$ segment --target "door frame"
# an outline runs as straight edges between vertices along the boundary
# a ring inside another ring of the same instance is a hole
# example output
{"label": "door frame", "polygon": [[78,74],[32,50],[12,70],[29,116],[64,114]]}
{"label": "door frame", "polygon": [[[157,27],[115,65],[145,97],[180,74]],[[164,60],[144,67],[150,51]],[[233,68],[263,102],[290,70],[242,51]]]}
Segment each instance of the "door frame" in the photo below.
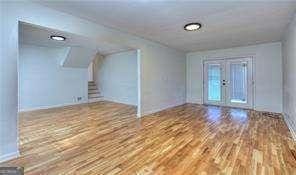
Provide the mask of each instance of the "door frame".
{"label": "door frame", "polygon": [[[255,89],[256,85],[255,76],[255,54],[250,54],[252,55],[235,56],[231,56],[227,57],[228,56],[220,57],[206,57],[202,59],[202,95],[201,93],[202,100],[202,104],[205,105],[214,105],[212,104],[207,104],[205,100],[204,94],[205,90],[205,77],[204,73],[205,69],[205,62],[209,61],[222,60],[233,59],[237,59],[250,58],[252,63],[252,74],[251,78],[252,84],[252,103],[251,108],[237,107],[232,107],[235,108],[254,109],[255,109],[255,96],[256,94]],[[216,105],[219,106],[230,107],[225,104],[226,105]]]}

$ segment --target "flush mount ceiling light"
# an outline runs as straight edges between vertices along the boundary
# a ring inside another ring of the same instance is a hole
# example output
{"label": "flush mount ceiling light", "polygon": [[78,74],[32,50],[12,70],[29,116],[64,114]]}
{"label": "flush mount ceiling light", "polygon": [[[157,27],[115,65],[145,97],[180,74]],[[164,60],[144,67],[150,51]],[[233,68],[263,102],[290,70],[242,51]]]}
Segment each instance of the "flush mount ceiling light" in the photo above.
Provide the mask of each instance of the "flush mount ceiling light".
{"label": "flush mount ceiling light", "polygon": [[184,30],[189,31],[195,31],[200,29],[202,25],[199,23],[189,23],[184,26]]}
{"label": "flush mount ceiling light", "polygon": [[57,35],[52,35],[49,37],[53,40],[59,41],[63,41],[66,40],[66,37]]}

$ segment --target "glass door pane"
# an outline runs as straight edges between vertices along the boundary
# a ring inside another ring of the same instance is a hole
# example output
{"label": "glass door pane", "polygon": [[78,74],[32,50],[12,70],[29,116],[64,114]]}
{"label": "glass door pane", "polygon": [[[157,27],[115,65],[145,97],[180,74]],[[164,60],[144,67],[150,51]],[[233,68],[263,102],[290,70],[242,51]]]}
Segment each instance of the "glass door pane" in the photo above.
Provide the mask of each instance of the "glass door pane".
{"label": "glass door pane", "polygon": [[226,105],[229,106],[233,107],[252,108],[253,104],[253,100],[252,67],[252,59],[247,57],[243,58],[226,59],[226,82],[227,80],[226,87]]}
{"label": "glass door pane", "polygon": [[231,63],[230,66],[230,84],[231,88],[230,99],[232,103],[246,103],[247,101],[247,64],[246,62],[242,62],[240,63]]}
{"label": "glass door pane", "polygon": [[223,85],[226,83],[222,81],[225,79],[225,61],[223,60],[209,60],[204,62],[204,89],[203,93],[204,101],[205,104],[218,105],[224,105],[225,103],[225,89]]}
{"label": "glass door pane", "polygon": [[211,101],[221,101],[221,71],[220,64],[208,64],[208,95],[208,100]]}

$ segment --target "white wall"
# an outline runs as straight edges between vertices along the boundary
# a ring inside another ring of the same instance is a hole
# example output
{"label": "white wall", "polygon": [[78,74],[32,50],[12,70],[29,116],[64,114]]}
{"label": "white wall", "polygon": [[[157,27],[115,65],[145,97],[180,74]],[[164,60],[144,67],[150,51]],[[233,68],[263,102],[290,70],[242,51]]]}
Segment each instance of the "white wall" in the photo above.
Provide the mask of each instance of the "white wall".
{"label": "white wall", "polygon": [[94,61],[96,68],[97,72],[95,72],[96,76],[96,82],[99,90],[104,99],[110,101],[133,105],[137,106],[137,76],[138,78],[137,71],[137,51],[126,51],[128,52],[123,52],[109,55],[104,57],[97,58],[98,62]]}
{"label": "white wall", "polygon": [[286,31],[283,43],[283,97],[283,111],[285,115],[287,123],[288,123],[289,127],[290,128],[295,139],[296,141],[296,15],[295,15],[293,20]]}
{"label": "white wall", "polygon": [[143,78],[141,83],[142,89],[142,108],[144,108],[143,113],[147,114],[165,109],[166,108],[175,106],[183,104],[186,102],[186,56],[181,53],[171,51],[163,52],[159,51],[162,49],[156,46],[151,48],[151,52],[140,51],[145,53],[148,59],[141,59],[142,63],[142,69],[141,73]]}
{"label": "white wall", "polygon": [[154,42],[112,29],[105,27],[83,19],[79,18],[29,2],[6,2],[0,1],[1,5],[1,47],[2,51],[1,56],[1,82],[1,93],[0,104],[1,108],[0,139],[0,161],[17,153],[17,106],[18,102],[17,93],[17,85],[18,79],[17,70],[18,48],[18,22],[20,21],[32,24],[93,38],[99,41],[121,45],[132,48],[141,50],[141,61],[139,66],[140,70],[141,87],[140,92],[141,96],[140,107],[140,115],[146,114],[172,106],[185,103],[186,71],[186,56],[184,52],[175,50]]}
{"label": "white wall", "polygon": [[88,69],[88,81],[94,81],[94,68],[93,59],[92,62],[89,64]]}
{"label": "white wall", "polygon": [[61,60],[61,64],[63,67],[80,68],[87,68],[90,63],[95,56],[97,52],[98,51],[93,49],[77,46],[70,46],[72,47],[68,47],[68,51],[66,57],[63,57],[65,58]]}
{"label": "white wall", "polygon": [[254,108],[259,111],[282,112],[282,64],[281,47],[281,43],[272,43],[248,46],[246,47],[240,47],[225,49],[199,52],[187,53],[187,102],[194,103],[202,103],[202,63],[203,59],[214,58],[226,58],[246,56],[254,56],[254,78],[255,84],[254,95]]}
{"label": "white wall", "polygon": [[17,123],[18,89],[17,63],[18,49],[18,40],[17,23],[15,20],[11,20],[7,17],[9,10],[2,5],[3,1],[0,1],[0,18],[1,25],[0,30],[1,36],[0,40],[1,44],[0,71],[0,131],[0,161],[6,160],[14,157],[18,155],[18,144],[17,140],[18,136]]}
{"label": "white wall", "polygon": [[[24,111],[50,107],[67,105],[71,104],[87,102],[87,80],[88,78],[87,69],[75,68],[65,68],[59,65],[65,54],[65,49],[57,48],[43,47],[31,45],[20,45],[19,56],[19,105],[19,110]],[[82,97],[82,99],[78,101],[77,97]]]}
{"label": "white wall", "polygon": [[[67,32],[95,39],[102,42],[107,42],[141,50],[141,60],[140,64],[141,74],[141,109],[141,114],[146,114],[160,110],[169,107],[185,103],[186,71],[186,56],[184,52],[169,48],[160,44],[141,38],[96,24],[86,20],[79,18],[36,4],[28,2],[16,2],[14,3],[7,3],[5,9],[8,9],[6,16],[17,24],[17,20],[32,24]],[[43,20],[39,20],[41,16]],[[170,67],[166,65],[172,65]]]}

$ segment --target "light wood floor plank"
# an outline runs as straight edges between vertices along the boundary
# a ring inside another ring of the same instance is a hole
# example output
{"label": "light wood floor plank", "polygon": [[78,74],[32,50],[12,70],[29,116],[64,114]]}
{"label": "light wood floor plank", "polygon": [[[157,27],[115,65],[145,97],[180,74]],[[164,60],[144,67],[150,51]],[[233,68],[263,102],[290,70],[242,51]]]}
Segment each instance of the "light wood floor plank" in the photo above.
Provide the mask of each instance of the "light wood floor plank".
{"label": "light wood floor plank", "polygon": [[24,166],[26,174],[106,174],[110,175],[121,174],[161,175],[166,174],[186,175],[197,174],[296,174],[296,144],[293,140],[286,125],[283,120],[274,114],[267,115],[261,112],[247,110],[191,104],[187,104],[166,110],[140,119],[136,119],[136,107],[108,102],[97,102],[97,103],[23,113],[20,114],[20,157],[16,159],[0,164],[0,166]]}

